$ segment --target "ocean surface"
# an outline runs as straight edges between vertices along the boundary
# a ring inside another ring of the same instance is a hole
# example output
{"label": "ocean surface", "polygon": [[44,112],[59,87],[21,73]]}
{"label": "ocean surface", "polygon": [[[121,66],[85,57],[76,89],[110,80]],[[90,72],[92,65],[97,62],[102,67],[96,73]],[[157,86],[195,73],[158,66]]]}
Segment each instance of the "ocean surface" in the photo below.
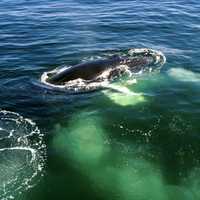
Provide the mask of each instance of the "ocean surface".
{"label": "ocean surface", "polygon": [[[0,0],[0,7],[0,183],[0,200],[33,200],[75,199],[110,200],[200,200],[200,55],[200,2],[196,0],[123,0],[27,0]],[[167,62],[158,72],[142,74],[136,78],[137,83],[128,86],[131,91],[142,94],[138,96],[132,96],[108,90],[77,94],[69,94],[46,87],[40,80],[42,74],[57,67],[73,65],[92,57],[98,56],[105,52],[110,53],[130,48],[149,48],[161,51],[166,56]]]}

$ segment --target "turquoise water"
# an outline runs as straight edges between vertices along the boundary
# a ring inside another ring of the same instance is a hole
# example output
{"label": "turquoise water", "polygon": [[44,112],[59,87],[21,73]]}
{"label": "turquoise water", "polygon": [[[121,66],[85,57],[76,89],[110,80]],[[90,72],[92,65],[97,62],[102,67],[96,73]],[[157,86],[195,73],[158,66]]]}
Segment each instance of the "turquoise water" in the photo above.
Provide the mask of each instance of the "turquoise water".
{"label": "turquoise water", "polygon": [[[76,199],[165,200],[198,200],[200,196],[200,152],[199,137],[200,127],[199,123],[200,109],[200,70],[199,66],[200,42],[199,36],[200,32],[200,4],[198,0],[151,1],[122,1],[106,0],[102,1],[62,0],[53,1],[49,0],[1,0],[0,6],[0,109],[14,112],[35,122],[43,136],[42,141],[36,144],[46,144],[40,159],[31,163],[36,167],[43,162],[42,172],[37,175],[31,182],[31,187],[25,184],[22,178],[12,185],[7,184],[5,190],[9,191],[7,196],[3,188],[13,173],[20,177],[21,171],[16,169],[24,163],[29,163],[23,172],[24,178],[32,173],[30,165],[30,154],[6,153],[2,149],[11,148],[15,145],[0,137],[0,179],[6,183],[0,185],[0,197],[4,199],[37,200],[54,199]],[[143,74],[135,78],[137,82],[127,85],[123,83],[122,87],[128,87],[131,91],[142,94],[135,96],[118,93],[108,90],[73,95],[47,88],[40,81],[41,73],[66,65],[72,65],[104,53],[110,53],[129,48],[150,48],[162,51],[168,60],[159,72]],[[17,144],[39,150],[34,145],[36,136],[22,143],[14,139]],[[23,130],[18,128],[15,134],[27,131],[26,120],[22,120]],[[0,116],[1,122],[6,130],[5,120]],[[17,184],[23,186],[15,191]],[[10,124],[15,128],[17,124]]]}

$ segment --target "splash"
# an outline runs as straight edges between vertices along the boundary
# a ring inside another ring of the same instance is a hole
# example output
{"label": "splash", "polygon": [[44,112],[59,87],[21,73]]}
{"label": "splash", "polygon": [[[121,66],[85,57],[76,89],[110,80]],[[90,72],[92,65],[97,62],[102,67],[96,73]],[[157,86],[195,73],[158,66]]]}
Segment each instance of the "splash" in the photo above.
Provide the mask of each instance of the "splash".
{"label": "splash", "polygon": [[[52,84],[47,81],[49,77],[53,74],[58,73],[69,67],[65,67],[60,69],[56,69],[52,71],[48,72],[44,72],[41,77],[41,82],[48,86],[57,90],[60,90],[71,93],[76,93],[92,91],[99,89],[102,89],[109,88],[108,85],[112,83],[114,81],[119,79],[123,79],[124,77],[128,78],[127,82],[132,80],[135,75],[146,73],[150,73],[154,71],[159,71],[163,64],[165,63],[166,59],[162,52],[153,50],[151,49],[129,49],[131,50],[122,51],[118,51],[110,53],[100,55],[98,58],[103,59],[108,58],[108,56],[116,55],[116,54],[120,56],[125,56],[131,59],[135,58],[139,59],[141,58],[145,59],[147,64],[142,65],[138,64],[139,65],[134,68],[133,72],[127,65],[121,64],[115,68],[113,69],[109,69],[105,71],[100,75],[98,76],[93,80],[86,80],[79,78],[71,81],[67,81],[64,85],[58,85]],[[86,61],[95,59],[97,57],[93,57],[91,58],[83,59],[83,61]]]}
{"label": "splash", "polygon": [[43,136],[38,128],[35,123],[28,119],[24,118],[18,114],[13,112],[4,111],[0,110],[0,179],[1,177],[0,186],[0,199],[3,200],[15,199],[17,197],[23,192],[34,186],[43,174],[44,162],[45,150],[45,146],[43,142]]}

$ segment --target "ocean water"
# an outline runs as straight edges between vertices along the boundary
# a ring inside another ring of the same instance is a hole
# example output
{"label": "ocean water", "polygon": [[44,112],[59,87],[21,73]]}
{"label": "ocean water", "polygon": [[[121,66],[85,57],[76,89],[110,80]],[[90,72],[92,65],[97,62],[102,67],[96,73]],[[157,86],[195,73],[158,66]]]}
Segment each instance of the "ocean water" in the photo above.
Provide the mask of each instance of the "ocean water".
{"label": "ocean water", "polygon": [[[66,0],[0,0],[0,110],[0,147],[0,199],[39,200],[63,199],[136,200],[200,200],[200,95],[200,37],[200,4],[198,0],[164,0],[160,1],[150,0],[120,0],[116,1],[112,0]],[[167,61],[159,72],[139,75],[131,84],[121,84],[122,89],[126,88],[140,95],[131,95],[108,90],[77,94],[69,94],[46,87],[39,81],[42,74],[57,67],[72,65],[99,55],[130,48],[150,48],[161,51],[166,55]],[[23,134],[29,135],[32,129],[27,128],[27,123],[33,126],[33,122],[43,136],[38,143],[37,136],[27,139]],[[18,149],[27,148],[34,154],[39,151],[38,144],[44,149],[38,160],[31,160],[31,153],[19,153]],[[36,168],[42,172],[29,181],[31,174],[35,174]],[[16,144],[23,147],[16,149]],[[12,123],[13,115],[16,123]],[[8,113],[11,111],[20,115]],[[10,141],[13,136],[14,140]]]}

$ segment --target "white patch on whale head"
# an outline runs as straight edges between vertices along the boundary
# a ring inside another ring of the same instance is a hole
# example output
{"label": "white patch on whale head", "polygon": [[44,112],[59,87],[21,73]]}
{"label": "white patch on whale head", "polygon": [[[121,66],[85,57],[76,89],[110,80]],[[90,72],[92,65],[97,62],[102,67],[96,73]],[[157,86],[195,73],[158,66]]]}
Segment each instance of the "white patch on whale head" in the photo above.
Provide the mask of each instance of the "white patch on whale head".
{"label": "white patch on whale head", "polygon": [[161,67],[164,63],[165,65],[166,59],[166,58],[162,52],[160,51],[151,49],[143,48],[137,49],[137,48],[135,49],[130,49],[128,52],[128,53],[130,56],[139,55],[145,55],[143,56],[149,55],[153,57],[154,59],[154,64],[158,65],[156,64],[159,64]]}

